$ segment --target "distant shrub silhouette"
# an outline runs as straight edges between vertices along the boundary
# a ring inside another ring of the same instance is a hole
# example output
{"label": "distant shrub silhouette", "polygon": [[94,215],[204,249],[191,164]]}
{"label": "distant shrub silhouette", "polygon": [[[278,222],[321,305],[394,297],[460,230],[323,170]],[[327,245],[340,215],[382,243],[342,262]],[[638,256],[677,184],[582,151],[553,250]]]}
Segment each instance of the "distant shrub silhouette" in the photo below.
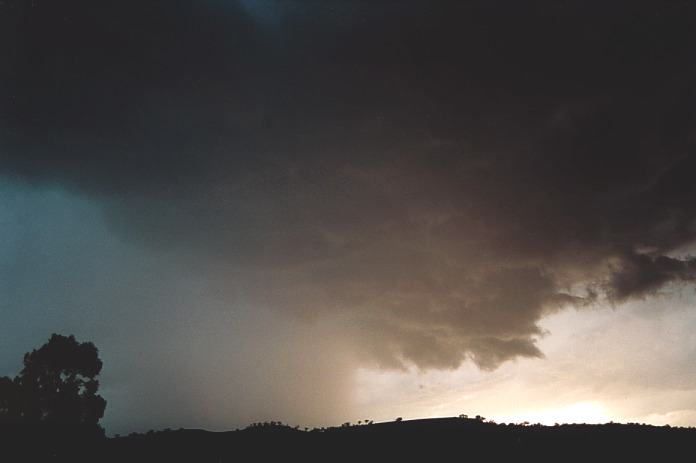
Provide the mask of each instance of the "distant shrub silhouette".
{"label": "distant shrub silhouette", "polygon": [[97,425],[104,413],[106,402],[97,392],[100,383],[95,378],[102,370],[102,363],[98,356],[98,349],[90,342],[80,343],[72,336],[53,334],[47,343],[24,356],[24,367],[18,376],[13,379],[6,377],[0,378],[0,421],[5,422],[44,423],[51,424]]}

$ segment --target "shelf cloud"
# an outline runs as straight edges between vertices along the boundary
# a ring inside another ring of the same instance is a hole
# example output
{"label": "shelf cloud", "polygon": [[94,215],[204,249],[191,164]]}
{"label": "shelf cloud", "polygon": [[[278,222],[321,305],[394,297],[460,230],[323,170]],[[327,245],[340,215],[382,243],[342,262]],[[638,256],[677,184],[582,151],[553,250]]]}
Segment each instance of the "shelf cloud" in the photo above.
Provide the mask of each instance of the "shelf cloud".
{"label": "shelf cloud", "polygon": [[227,279],[253,306],[266,307],[298,320],[337,320],[363,364],[388,368],[453,369],[470,360],[486,371],[517,357],[544,357],[536,343],[544,333],[537,322],[550,313],[604,303],[617,305],[656,294],[671,284],[691,284],[696,278],[696,261],[682,252],[696,237],[695,70],[693,63],[695,7],[685,2],[604,2],[600,7],[584,2],[354,2],[263,2],[260,14],[245,1],[153,2],[6,1],[0,7],[1,42],[0,175],[32,185],[57,185],[100,204],[110,229],[124,240],[175,256],[173,260],[211,277]]}

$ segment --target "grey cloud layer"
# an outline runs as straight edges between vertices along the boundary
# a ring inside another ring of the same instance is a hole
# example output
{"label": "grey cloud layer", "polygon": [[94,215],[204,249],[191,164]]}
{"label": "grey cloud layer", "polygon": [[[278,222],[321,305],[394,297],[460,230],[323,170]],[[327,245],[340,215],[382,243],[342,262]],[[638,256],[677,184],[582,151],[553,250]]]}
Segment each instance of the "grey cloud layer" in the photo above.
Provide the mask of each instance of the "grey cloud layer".
{"label": "grey cloud layer", "polygon": [[693,6],[659,2],[527,2],[524,6],[502,2],[302,2],[277,4],[280,19],[261,24],[234,2],[112,2],[103,7],[82,0],[36,1],[34,9],[19,1],[5,2],[2,29],[18,47],[7,50],[2,81],[2,173],[35,182],[57,182],[102,201],[113,228],[132,240],[173,250],[212,274],[222,268],[254,303],[310,317],[341,318],[365,361],[388,367],[454,368],[468,358],[487,370],[518,356],[538,357],[539,318],[568,305],[582,306],[603,299],[616,303],[653,294],[669,283],[694,281],[694,263],[670,254],[696,237],[694,125]]}

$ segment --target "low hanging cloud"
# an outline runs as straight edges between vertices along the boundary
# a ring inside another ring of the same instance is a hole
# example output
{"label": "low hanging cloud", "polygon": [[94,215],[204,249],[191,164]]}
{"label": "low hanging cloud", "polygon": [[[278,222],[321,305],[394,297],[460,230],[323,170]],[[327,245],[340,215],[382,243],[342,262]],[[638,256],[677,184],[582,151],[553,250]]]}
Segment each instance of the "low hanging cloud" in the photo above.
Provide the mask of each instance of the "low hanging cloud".
{"label": "low hanging cloud", "polygon": [[653,257],[645,255],[632,255],[621,261],[621,267],[610,275],[608,283],[608,296],[611,301],[620,303],[633,298],[644,298],[654,294],[668,283],[677,282],[696,282],[696,259],[677,259],[664,256]]}
{"label": "low hanging cloud", "polygon": [[694,260],[675,258],[673,253],[696,238],[696,201],[694,141],[694,6],[672,2],[605,2],[601,8],[582,2],[536,2],[514,5],[480,1],[431,5],[424,2],[264,2],[264,19],[246,2],[221,1],[177,2],[125,0],[97,6],[85,0],[6,1],[0,6],[3,43],[0,121],[0,174],[34,184],[58,184],[101,203],[112,230],[131,241],[168,252],[212,278],[226,278],[251,302],[302,318],[339,320],[363,362],[388,368],[455,368],[468,359],[487,370],[516,357],[543,357],[535,342],[543,334],[537,322],[550,312],[607,301],[615,304],[652,295],[669,284],[694,282]]}

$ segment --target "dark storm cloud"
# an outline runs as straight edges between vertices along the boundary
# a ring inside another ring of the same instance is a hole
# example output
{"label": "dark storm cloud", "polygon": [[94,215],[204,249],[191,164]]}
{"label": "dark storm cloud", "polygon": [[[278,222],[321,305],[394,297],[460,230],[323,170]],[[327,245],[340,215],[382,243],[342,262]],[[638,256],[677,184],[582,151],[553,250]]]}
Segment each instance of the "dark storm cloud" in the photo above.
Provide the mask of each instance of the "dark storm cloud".
{"label": "dark storm cloud", "polygon": [[487,369],[518,356],[538,357],[539,318],[568,305],[582,306],[603,298],[617,303],[654,293],[668,283],[693,281],[693,262],[666,256],[694,239],[696,232],[694,132],[694,7],[686,2],[642,2],[276,2],[273,22],[260,21],[250,9],[231,1],[167,2],[36,1],[3,3],[2,139],[2,173],[34,182],[56,182],[102,201],[115,230],[137,242],[173,250],[213,272],[223,268],[255,302],[309,317],[340,317],[366,360],[385,366],[455,367],[468,358]]}
{"label": "dark storm cloud", "polygon": [[635,297],[641,298],[653,294],[669,282],[680,281],[692,282],[696,280],[696,259],[681,260],[663,256],[652,257],[644,255],[633,255],[621,261],[621,267],[611,274],[608,286],[608,294],[611,300],[617,302],[623,302],[628,299]]}

